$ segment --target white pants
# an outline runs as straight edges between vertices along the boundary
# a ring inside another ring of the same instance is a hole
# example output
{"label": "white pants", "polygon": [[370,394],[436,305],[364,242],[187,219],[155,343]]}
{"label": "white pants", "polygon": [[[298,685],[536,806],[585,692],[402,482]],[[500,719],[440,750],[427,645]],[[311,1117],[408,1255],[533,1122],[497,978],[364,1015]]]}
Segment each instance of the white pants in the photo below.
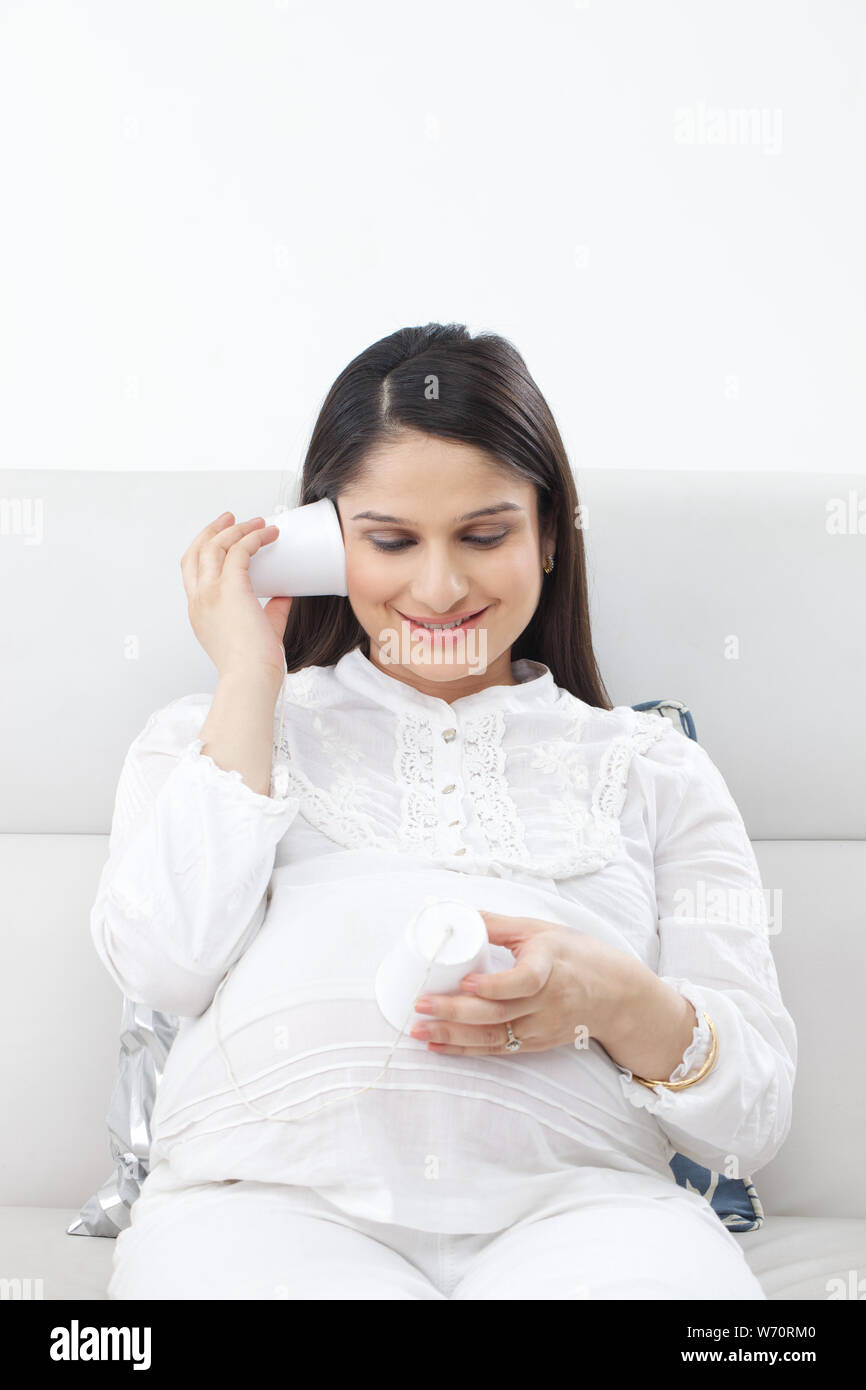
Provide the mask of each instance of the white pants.
{"label": "white pants", "polygon": [[747,1265],[741,1246],[703,1199],[676,1186],[650,1197],[647,1193],[588,1196],[584,1192],[539,1220],[531,1217],[493,1233],[443,1234],[353,1218],[309,1188],[242,1180],[191,1184],[182,1180],[164,1163],[153,1168],[132,1208],[131,1226],[117,1236],[108,1299],[333,1300],[766,1299],[766,1295]]}

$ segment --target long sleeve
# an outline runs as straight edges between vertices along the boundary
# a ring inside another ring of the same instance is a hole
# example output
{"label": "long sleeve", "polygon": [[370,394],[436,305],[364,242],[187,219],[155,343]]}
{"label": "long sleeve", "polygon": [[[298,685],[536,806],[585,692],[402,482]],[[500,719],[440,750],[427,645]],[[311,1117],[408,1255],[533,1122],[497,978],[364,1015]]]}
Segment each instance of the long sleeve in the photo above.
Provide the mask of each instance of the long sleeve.
{"label": "long sleeve", "polygon": [[662,763],[656,806],[655,871],[659,942],[658,975],[693,1003],[699,1021],[682,1061],[667,1080],[680,1080],[694,1074],[708,1055],[711,1039],[701,1011],[711,1017],[718,1037],[718,1055],[712,1070],[694,1086],[675,1091],[641,1085],[627,1068],[621,1068],[621,1083],[629,1101],[654,1113],[674,1149],[727,1176],[746,1177],[770,1162],[790,1131],[797,1050],[796,1026],[783,1004],[769,942],[768,917],[757,863],[742,817],[719,770],[701,746],[673,730],[648,755]]}
{"label": "long sleeve", "polygon": [[222,770],[202,750],[200,732],[213,698],[209,695],[189,695],[155,712],[127,751],[117,787],[107,861],[102,872],[89,924],[97,954],[124,995],[160,1011],[183,1017],[196,1017],[208,1007],[222,976],[250,944],[264,919],[277,845],[297,813],[299,800],[261,795],[247,786],[239,772]]}

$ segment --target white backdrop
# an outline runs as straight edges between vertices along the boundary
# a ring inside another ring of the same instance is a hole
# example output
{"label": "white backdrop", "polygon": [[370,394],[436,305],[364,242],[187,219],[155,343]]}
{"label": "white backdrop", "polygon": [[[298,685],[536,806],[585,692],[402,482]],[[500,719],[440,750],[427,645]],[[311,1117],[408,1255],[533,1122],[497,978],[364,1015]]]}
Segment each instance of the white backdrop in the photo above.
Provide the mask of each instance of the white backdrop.
{"label": "white backdrop", "polygon": [[855,0],[481,0],[146,0],[0,0],[0,355],[0,451],[10,469],[296,470],[323,395],[345,363],[373,341],[403,325],[453,320],[505,334],[519,348],[556,414],[574,467],[864,472],[864,197],[866,5]]}

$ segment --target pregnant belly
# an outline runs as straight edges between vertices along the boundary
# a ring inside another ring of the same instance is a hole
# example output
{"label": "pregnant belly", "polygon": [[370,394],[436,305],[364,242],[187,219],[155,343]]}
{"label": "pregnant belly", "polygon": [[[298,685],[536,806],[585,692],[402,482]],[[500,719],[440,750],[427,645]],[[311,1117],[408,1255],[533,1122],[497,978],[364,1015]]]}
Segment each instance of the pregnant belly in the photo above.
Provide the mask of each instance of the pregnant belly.
{"label": "pregnant belly", "polygon": [[[374,997],[375,970],[418,901],[417,881],[408,902],[393,894],[373,913],[317,886],[306,904],[296,889],[288,902],[275,900],[259,934],[231,973],[214,1005],[199,1019],[184,1021],[167,1062],[153,1116],[153,1162],[164,1158],[195,1180],[250,1179],[308,1185],[368,1218],[443,1230],[495,1229],[504,1211],[535,1209],[544,1193],[580,1165],[666,1172],[666,1142],[649,1113],[626,1104],[615,1067],[599,1045],[488,1057],[434,1054],[424,1043],[403,1035],[383,1018]],[[471,1208],[483,1225],[466,1226]]]}

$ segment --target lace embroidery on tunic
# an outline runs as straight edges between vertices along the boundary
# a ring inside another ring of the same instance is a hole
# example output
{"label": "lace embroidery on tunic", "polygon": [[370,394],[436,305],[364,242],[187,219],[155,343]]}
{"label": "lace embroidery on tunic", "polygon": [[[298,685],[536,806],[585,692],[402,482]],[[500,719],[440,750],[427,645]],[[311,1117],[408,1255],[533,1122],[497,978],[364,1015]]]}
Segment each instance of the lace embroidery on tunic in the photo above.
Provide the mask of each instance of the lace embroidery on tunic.
{"label": "lace embroidery on tunic", "polygon": [[[316,785],[293,761],[287,736],[280,742],[279,796],[298,796],[302,817],[344,848],[377,847],[392,853],[419,853],[471,872],[507,873],[515,869],[541,877],[558,878],[595,871],[609,862],[619,845],[619,819],[626,793],[628,771],[634,752],[644,752],[663,735],[669,721],[651,711],[635,712],[630,732],[613,739],[603,751],[592,788],[586,750],[579,741],[590,711],[574,700],[577,710],[566,728],[569,736],[531,745],[527,766],[552,782],[544,803],[557,819],[567,846],[553,854],[534,851],[506,776],[505,717],[500,709],[467,717],[463,728],[464,754],[461,772],[456,773],[452,815],[446,829],[440,814],[434,779],[434,729],[429,717],[408,708],[395,717],[393,770],[399,796],[399,823],[394,834],[383,834],[371,812],[361,773],[365,753],[344,734],[339,721],[318,710],[309,724],[311,732],[335,773],[327,789]],[[483,854],[468,848],[458,860],[450,846],[452,835],[467,826],[464,799],[471,805],[486,846]],[[309,668],[288,677],[291,702],[316,708],[317,672]],[[565,691],[565,706],[572,699]]]}
{"label": "lace embroidery on tunic", "polygon": [[512,797],[505,775],[506,756],[503,746],[505,723],[502,710],[489,712],[469,721],[465,738],[468,789],[492,858],[500,862],[528,866],[531,858],[526,845],[525,830]]}
{"label": "lace embroidery on tunic", "polygon": [[[437,842],[436,832],[439,822],[433,784],[433,733],[430,721],[412,713],[406,713],[397,721],[395,754],[393,768],[398,785],[402,785],[400,843],[405,849],[415,851],[422,848],[435,853]],[[462,816],[461,797],[455,799],[455,815]]]}

